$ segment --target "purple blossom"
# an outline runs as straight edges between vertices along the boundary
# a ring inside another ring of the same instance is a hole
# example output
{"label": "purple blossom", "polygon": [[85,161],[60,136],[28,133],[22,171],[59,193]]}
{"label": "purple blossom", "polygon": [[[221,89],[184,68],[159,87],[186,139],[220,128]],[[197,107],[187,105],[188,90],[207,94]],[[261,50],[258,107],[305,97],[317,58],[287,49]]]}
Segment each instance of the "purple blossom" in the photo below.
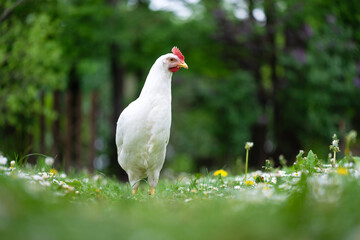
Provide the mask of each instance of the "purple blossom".
{"label": "purple blossom", "polygon": [[306,24],[304,28],[305,33],[306,37],[311,37],[313,34],[313,30],[310,25]]}
{"label": "purple blossom", "polygon": [[297,48],[292,51],[292,55],[296,60],[302,64],[304,64],[306,61],[306,53],[304,49],[302,48]]}
{"label": "purple blossom", "polygon": [[360,88],[360,80],[359,76],[358,76],[354,78],[354,85],[359,88]]}
{"label": "purple blossom", "polygon": [[326,17],[326,21],[331,24],[334,24],[336,21],[336,17],[335,16],[330,14],[331,15],[327,15]]}

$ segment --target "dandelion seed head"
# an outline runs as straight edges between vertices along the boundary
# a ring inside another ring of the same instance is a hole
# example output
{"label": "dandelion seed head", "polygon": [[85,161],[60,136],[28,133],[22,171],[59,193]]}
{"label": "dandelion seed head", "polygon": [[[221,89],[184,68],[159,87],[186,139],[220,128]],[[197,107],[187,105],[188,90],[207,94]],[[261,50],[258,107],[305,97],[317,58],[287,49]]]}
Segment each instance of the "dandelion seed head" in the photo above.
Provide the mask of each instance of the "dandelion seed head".
{"label": "dandelion seed head", "polygon": [[54,163],[54,158],[50,157],[46,157],[45,160],[45,164],[49,166],[52,166]]}

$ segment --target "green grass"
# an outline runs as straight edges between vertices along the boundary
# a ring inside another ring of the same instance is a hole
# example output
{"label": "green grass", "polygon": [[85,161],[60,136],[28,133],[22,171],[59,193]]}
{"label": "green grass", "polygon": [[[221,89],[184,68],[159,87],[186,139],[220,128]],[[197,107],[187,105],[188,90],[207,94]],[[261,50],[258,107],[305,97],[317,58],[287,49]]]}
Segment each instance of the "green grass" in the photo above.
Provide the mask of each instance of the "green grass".
{"label": "green grass", "polygon": [[[43,168],[44,172],[49,172],[49,167],[42,165],[30,169],[17,166],[12,170],[7,167],[0,169],[0,239],[360,239],[360,188],[359,173],[354,167],[319,169],[312,173],[306,174],[306,168],[300,178],[289,175],[294,173],[292,168],[284,169],[287,173],[273,171],[270,176],[266,173],[248,173],[248,180],[261,181],[252,185],[243,184],[244,176],[234,176],[220,177],[209,174],[205,176],[195,175],[173,181],[161,178],[154,199],[147,194],[148,187],[145,182],[141,184],[140,190],[136,195],[132,195],[130,186],[104,176],[76,175],[71,177],[51,176],[39,174],[39,169]],[[58,185],[62,180],[65,184]],[[306,157],[301,161],[307,161]],[[311,159],[313,165],[315,160]]]}

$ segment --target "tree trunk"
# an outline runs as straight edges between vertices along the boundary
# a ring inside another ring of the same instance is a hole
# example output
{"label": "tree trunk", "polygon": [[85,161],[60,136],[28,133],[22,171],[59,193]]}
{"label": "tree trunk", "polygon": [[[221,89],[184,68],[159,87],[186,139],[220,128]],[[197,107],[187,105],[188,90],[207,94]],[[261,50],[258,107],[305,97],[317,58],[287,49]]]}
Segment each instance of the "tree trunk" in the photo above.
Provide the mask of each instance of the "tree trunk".
{"label": "tree trunk", "polygon": [[[45,154],[45,133],[46,129],[45,124],[45,116],[43,112],[41,112],[40,115],[40,124],[39,122],[40,128],[40,134],[39,138],[40,144],[40,153]],[[41,104],[41,108],[44,109],[44,94],[42,91],[40,98]]]}
{"label": "tree trunk", "polygon": [[81,100],[80,81],[76,71],[76,66],[74,65],[71,69],[69,73],[69,82],[66,102],[67,108],[67,123],[66,146],[66,154],[65,169],[68,171],[70,167],[81,168],[81,114]]}
{"label": "tree trunk", "polygon": [[[255,52],[249,62],[249,68],[254,76],[256,83],[256,87],[257,99],[261,107],[261,113],[257,120],[252,127],[251,131],[252,135],[251,138],[254,143],[254,147],[250,156],[249,166],[258,168],[263,165],[267,157],[267,153],[265,150],[265,145],[267,137],[268,125],[268,120],[266,114],[266,108],[269,101],[269,97],[264,88],[263,83],[262,77],[260,71],[262,63],[259,59],[260,59],[265,51],[265,47],[262,47]],[[256,20],[253,13],[255,6],[254,0],[248,0],[248,14],[252,29],[256,29]],[[264,38],[259,38],[258,41],[260,43],[259,46],[263,46]]]}
{"label": "tree trunk", "polygon": [[114,43],[110,45],[110,53],[111,51],[110,59],[111,63],[110,64],[111,67],[112,87],[113,92],[112,93],[113,113],[111,119],[110,127],[111,131],[111,135],[109,139],[108,146],[108,150],[110,161],[110,171],[121,179],[126,179],[126,174],[120,167],[117,160],[117,151],[115,142],[116,128],[117,121],[119,116],[123,109],[123,96],[124,86],[123,88],[124,82],[124,71],[118,59],[119,53],[119,49],[117,44]]}
{"label": "tree trunk", "polygon": [[248,15],[251,22],[255,22],[255,18],[253,14],[254,6],[254,0],[248,0]]}
{"label": "tree trunk", "polygon": [[90,172],[94,172],[94,162],[96,155],[96,150],[95,145],[97,129],[97,121],[96,121],[98,109],[98,93],[96,92],[92,92],[91,97],[91,110],[90,123],[91,127],[90,132],[91,130],[90,139],[90,150],[89,148],[90,153],[89,156],[88,169]]}
{"label": "tree trunk", "polygon": [[269,63],[271,70],[272,87],[273,89],[272,95],[274,116],[273,119],[274,127],[274,135],[276,147],[273,157],[277,166],[279,165],[279,156],[282,155],[287,159],[293,160],[294,159],[299,148],[300,144],[297,138],[293,133],[293,129],[290,127],[288,127],[292,125],[287,123],[287,119],[285,115],[283,115],[284,111],[284,106],[281,100],[281,95],[287,90],[282,88],[281,83],[276,71],[277,62],[276,47],[275,39],[276,23],[276,8],[274,0],[271,0],[264,2],[266,18],[267,20],[266,30],[269,52]]}
{"label": "tree trunk", "polygon": [[[119,116],[123,109],[123,101],[124,71],[119,60],[120,51],[117,43],[114,42],[109,45],[110,53],[110,67],[112,90],[112,109],[113,109],[111,118],[110,123],[110,132],[111,134],[108,140],[107,149],[108,155],[109,153],[110,164],[109,168],[112,174],[114,174],[118,177],[123,180],[128,179],[126,174],[119,165],[117,159],[117,151],[115,141],[116,130],[116,126],[117,120]],[[108,4],[113,8],[115,8],[119,1],[117,0],[108,0]],[[112,18],[110,21],[114,21]]]}
{"label": "tree trunk", "polygon": [[53,104],[53,109],[57,116],[53,123],[52,130],[53,140],[52,153],[55,158],[55,164],[53,164],[57,167],[61,166],[64,167],[64,155],[63,150],[64,152],[63,145],[63,140],[61,132],[61,118],[63,114],[61,106],[61,92],[57,89],[53,94],[54,103]]}
{"label": "tree trunk", "polygon": [[275,37],[276,19],[276,12],[275,3],[273,0],[269,0],[264,3],[264,7],[266,18],[266,34],[267,46],[269,50],[268,55],[268,62],[270,66],[271,71],[272,91],[272,96],[273,110],[274,114],[273,119],[274,139],[277,145],[276,150],[273,156],[276,165],[279,165],[279,155],[284,153],[284,140],[288,141],[287,139],[283,139],[283,130],[281,125],[282,121],[281,110],[281,103],[278,98],[279,86],[279,80],[276,71],[277,60],[276,49]]}

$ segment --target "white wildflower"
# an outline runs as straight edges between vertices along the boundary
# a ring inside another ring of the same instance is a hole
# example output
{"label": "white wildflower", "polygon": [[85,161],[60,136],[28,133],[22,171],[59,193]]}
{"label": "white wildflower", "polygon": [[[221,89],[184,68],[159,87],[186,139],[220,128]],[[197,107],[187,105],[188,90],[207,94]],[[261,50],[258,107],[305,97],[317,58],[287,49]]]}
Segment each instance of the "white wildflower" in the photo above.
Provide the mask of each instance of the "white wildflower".
{"label": "white wildflower", "polygon": [[47,173],[43,172],[42,174],[42,178],[45,180],[49,178],[49,175]]}
{"label": "white wildflower", "polygon": [[347,168],[352,168],[354,164],[353,162],[348,162],[350,163],[344,163],[344,167]]}
{"label": "white wildflower", "polygon": [[267,173],[262,174],[261,176],[264,180],[266,182],[270,182],[271,180],[271,175]]}
{"label": "white wildflower", "polygon": [[322,170],[318,167],[314,167],[314,170],[319,171],[320,171]]}
{"label": "white wildflower", "polygon": [[286,172],[282,170],[280,170],[277,172],[277,176],[281,177],[285,177],[286,176]]}
{"label": "white wildflower", "polygon": [[45,164],[49,166],[52,166],[54,163],[54,158],[50,157],[46,157],[45,160]]}
{"label": "white wildflower", "polygon": [[274,184],[278,183],[277,182],[277,178],[276,177],[272,177],[271,182]]}
{"label": "white wildflower", "polygon": [[1,166],[0,165],[0,170],[5,171],[9,171],[11,169],[6,167]]}
{"label": "white wildflower", "polygon": [[15,161],[14,160],[10,162],[11,167],[14,168],[15,166]]}
{"label": "white wildflower", "polygon": [[296,177],[300,177],[301,176],[301,172],[293,172],[291,175],[291,176]]}
{"label": "white wildflower", "polygon": [[8,159],[6,157],[2,156],[0,156],[0,164],[3,165],[7,164]]}
{"label": "white wildflower", "polygon": [[235,179],[235,181],[239,182],[239,181],[243,180],[243,178],[239,176],[238,175]]}
{"label": "white wildflower", "polygon": [[235,185],[237,186],[233,186],[235,187],[233,188],[237,190],[241,188],[240,187],[239,185]]}
{"label": "white wildflower", "polygon": [[17,176],[20,178],[27,179],[31,179],[31,178],[28,174],[21,172],[19,172]]}
{"label": "white wildflower", "polygon": [[39,183],[43,186],[50,186],[50,183],[46,181],[40,181]]}
{"label": "white wildflower", "polygon": [[97,181],[103,178],[103,176],[99,174],[97,174],[93,176],[93,181]]}
{"label": "white wildflower", "polygon": [[63,188],[67,189],[69,191],[73,191],[76,189],[74,187],[67,185],[63,185]]}
{"label": "white wildflower", "polygon": [[253,147],[254,143],[252,142],[246,142],[245,147],[246,150],[248,150]]}
{"label": "white wildflower", "polygon": [[33,180],[38,180],[39,181],[44,179],[40,176],[38,175],[34,175],[32,176]]}
{"label": "white wildflower", "polygon": [[64,173],[61,173],[60,176],[60,178],[66,178],[68,176]]}

